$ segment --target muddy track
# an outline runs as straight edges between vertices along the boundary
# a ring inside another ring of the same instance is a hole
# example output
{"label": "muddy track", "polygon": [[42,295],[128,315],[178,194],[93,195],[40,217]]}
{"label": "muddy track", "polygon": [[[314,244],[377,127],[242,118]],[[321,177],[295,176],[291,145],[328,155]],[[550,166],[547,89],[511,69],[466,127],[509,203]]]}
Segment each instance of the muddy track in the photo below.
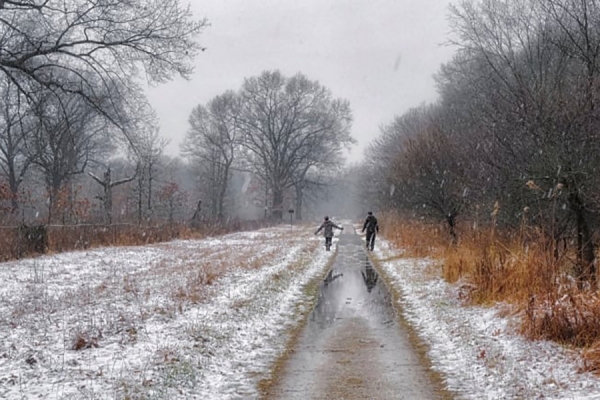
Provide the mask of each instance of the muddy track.
{"label": "muddy track", "polygon": [[286,364],[267,396],[268,399],[435,399],[442,398],[436,390],[411,343],[407,334],[397,322],[391,296],[382,280],[370,262],[361,239],[352,229],[347,229],[350,233],[340,235],[337,258],[320,288],[318,301]]}

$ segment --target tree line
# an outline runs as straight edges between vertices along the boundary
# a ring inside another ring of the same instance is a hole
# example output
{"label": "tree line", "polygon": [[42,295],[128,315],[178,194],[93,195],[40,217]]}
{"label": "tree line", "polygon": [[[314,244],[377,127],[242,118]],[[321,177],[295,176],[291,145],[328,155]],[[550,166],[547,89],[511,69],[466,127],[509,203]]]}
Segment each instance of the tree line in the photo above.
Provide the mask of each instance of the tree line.
{"label": "tree line", "polygon": [[351,112],[347,101],[334,98],[328,89],[300,74],[287,78],[277,71],[269,71],[247,79],[238,91],[227,91],[193,110],[189,118],[190,128],[180,152],[190,163],[163,154],[168,142],[159,131],[157,118],[144,94],[143,85],[164,83],[176,76],[187,78],[193,73],[192,60],[202,49],[196,38],[207,26],[206,20],[198,20],[177,0],[88,1],[30,0],[3,0],[0,5],[0,212],[5,223],[26,220],[72,223],[94,221],[112,224],[119,215],[119,221],[181,220],[186,214],[203,215],[220,220],[233,213],[236,205],[232,198],[240,194],[241,187],[250,185],[256,203],[270,216],[280,220],[290,207],[302,218],[303,201],[312,189],[321,187],[332,171],[341,165],[340,150],[350,143]]}
{"label": "tree line", "polygon": [[189,160],[192,167],[203,181],[205,190],[204,196],[210,203],[210,214],[219,219],[225,215],[226,200],[233,171],[246,172],[256,181],[257,190],[264,191],[264,207],[274,219],[281,220],[288,210],[294,210],[296,219],[302,219],[303,202],[308,192],[327,184],[342,165],[342,149],[355,141],[350,135],[352,116],[349,104],[346,100],[334,98],[327,88],[300,73],[287,78],[278,71],[266,71],[258,76],[247,78],[238,92],[228,91],[212,99],[206,104],[195,107],[189,118],[190,128],[181,147],[183,156]]}
{"label": "tree line", "polygon": [[442,66],[436,76],[440,101],[412,109],[381,128],[381,136],[369,147],[363,184],[370,193],[375,193],[381,208],[398,210],[417,217],[444,221],[453,240],[459,240],[457,225],[488,226],[514,231],[524,224],[536,228],[555,254],[573,248],[577,256],[574,271],[580,281],[595,284],[595,245],[600,209],[599,151],[600,37],[600,3],[595,0],[466,0],[451,8],[452,42],[457,48],[453,59]]}
{"label": "tree line", "polygon": [[[13,216],[24,212],[26,203],[45,214],[48,222],[58,219],[57,211],[65,201],[73,205],[77,189],[75,182],[87,171],[103,187],[104,219],[111,222],[111,189],[123,182],[111,179],[109,160],[117,153],[136,167],[128,173],[137,177],[139,197],[151,198],[152,178],[158,151],[164,147],[156,130],[156,118],[143,93],[142,85],[163,83],[175,76],[188,77],[192,72],[192,60],[201,48],[196,39],[206,25],[206,21],[194,19],[189,9],[181,6],[178,0],[156,1],[152,0],[114,1],[2,0],[0,4],[0,161],[3,212]],[[79,201],[79,208],[84,208],[86,198]]]}

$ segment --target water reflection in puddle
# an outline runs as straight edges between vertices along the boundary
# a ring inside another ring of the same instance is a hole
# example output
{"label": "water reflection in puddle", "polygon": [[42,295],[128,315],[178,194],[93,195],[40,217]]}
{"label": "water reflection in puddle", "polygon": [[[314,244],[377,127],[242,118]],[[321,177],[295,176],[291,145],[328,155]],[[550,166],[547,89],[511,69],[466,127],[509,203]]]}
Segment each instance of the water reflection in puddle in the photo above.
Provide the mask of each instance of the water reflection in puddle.
{"label": "water reflection in puddle", "polygon": [[382,282],[378,273],[371,263],[369,257],[365,254],[362,244],[346,246],[344,253],[338,254],[338,259],[334,266],[327,274],[320,288],[317,303],[308,321],[315,323],[322,328],[330,324],[336,320],[360,316],[379,323],[389,323],[393,318],[394,312],[388,290]]}

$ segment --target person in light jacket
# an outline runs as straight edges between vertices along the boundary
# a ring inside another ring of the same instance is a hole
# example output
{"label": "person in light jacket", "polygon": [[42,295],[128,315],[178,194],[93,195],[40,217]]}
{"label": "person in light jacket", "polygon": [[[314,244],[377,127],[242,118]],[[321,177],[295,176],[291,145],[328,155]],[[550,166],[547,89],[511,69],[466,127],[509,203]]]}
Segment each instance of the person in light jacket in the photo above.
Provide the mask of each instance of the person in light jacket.
{"label": "person in light jacket", "polygon": [[327,251],[329,251],[332,243],[332,237],[334,236],[333,231],[334,228],[341,230],[345,229],[337,225],[330,220],[328,216],[325,216],[323,222],[320,226],[315,233],[316,236],[321,230],[323,230],[325,239],[325,247]]}

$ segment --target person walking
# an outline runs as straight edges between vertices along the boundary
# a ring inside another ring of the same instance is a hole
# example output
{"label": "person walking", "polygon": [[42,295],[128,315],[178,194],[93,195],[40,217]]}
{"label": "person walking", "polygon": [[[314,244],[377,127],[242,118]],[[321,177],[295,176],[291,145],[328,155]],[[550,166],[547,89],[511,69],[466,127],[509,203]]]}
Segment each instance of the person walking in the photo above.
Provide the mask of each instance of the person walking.
{"label": "person walking", "polygon": [[328,216],[325,216],[323,222],[320,226],[315,233],[316,236],[322,229],[324,231],[325,243],[325,247],[327,251],[329,251],[332,243],[333,231],[333,227],[341,230],[345,229],[342,227],[340,227],[331,221]]}
{"label": "person walking", "polygon": [[374,250],[374,246],[376,234],[379,232],[379,228],[377,219],[370,210],[361,230],[361,233],[367,231],[366,236],[366,245],[367,249],[372,251]]}

